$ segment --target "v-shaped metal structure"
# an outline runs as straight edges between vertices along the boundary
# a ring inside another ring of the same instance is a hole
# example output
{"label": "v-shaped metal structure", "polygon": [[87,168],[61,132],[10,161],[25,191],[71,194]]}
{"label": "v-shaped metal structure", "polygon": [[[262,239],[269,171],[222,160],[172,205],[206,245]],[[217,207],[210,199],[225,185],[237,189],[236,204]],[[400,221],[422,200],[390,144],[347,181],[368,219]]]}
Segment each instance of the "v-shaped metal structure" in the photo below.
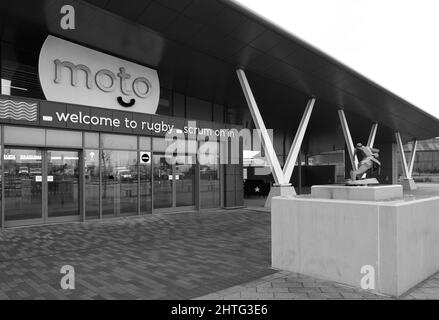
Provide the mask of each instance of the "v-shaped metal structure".
{"label": "v-shaped metal structure", "polygon": [[417,146],[417,140],[415,139],[413,140],[412,145],[412,149],[410,155],[408,164],[407,162],[401,137],[400,133],[396,131],[395,136],[398,147],[401,160],[401,163],[403,171],[403,175],[405,179],[412,179],[412,176]]}
{"label": "v-shaped metal structure", "polygon": [[[338,112],[341,124],[346,145],[348,150],[348,154],[351,164],[353,170],[358,170],[358,160],[355,154],[355,146],[352,139],[346,117],[343,109],[339,109]],[[374,144],[378,125],[376,122],[372,126],[367,142],[367,146],[372,148]]]}
{"label": "v-shaped metal structure", "polygon": [[281,186],[291,186],[290,181],[294,168],[310,118],[316,99],[314,98],[309,99],[298,128],[291,147],[283,169],[282,169],[278,159],[273,145],[253,94],[244,71],[244,70],[238,68],[237,73],[244,94],[254,122],[257,129],[267,157],[271,166],[273,175],[276,185]]}

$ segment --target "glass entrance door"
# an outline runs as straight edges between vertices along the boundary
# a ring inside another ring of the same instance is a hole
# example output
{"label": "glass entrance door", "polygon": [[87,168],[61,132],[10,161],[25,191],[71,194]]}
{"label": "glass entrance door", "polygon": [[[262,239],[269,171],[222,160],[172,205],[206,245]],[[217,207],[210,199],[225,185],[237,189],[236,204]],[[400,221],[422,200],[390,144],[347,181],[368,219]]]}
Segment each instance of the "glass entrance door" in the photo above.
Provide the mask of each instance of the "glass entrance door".
{"label": "glass entrance door", "polygon": [[153,154],[153,205],[154,209],[166,208],[170,208],[174,206],[174,197],[173,170],[172,165],[165,155],[157,154]]}
{"label": "glass entrance door", "polygon": [[4,167],[5,217],[5,226],[12,226],[38,224],[47,222],[79,220],[80,215],[79,196],[79,153],[75,151],[34,149],[26,148],[5,148],[4,157]]}
{"label": "glass entrance door", "polygon": [[174,172],[173,178],[175,182],[175,207],[186,207],[195,205],[195,172],[196,168],[195,166],[194,157],[189,157],[187,156],[182,158],[178,158],[174,166]]}
{"label": "glass entrance door", "polygon": [[189,209],[194,208],[195,202],[195,163],[191,157],[192,162],[180,157],[177,161],[163,154],[153,154],[153,205],[154,209],[165,212],[175,210]]}
{"label": "glass entrance door", "polygon": [[79,207],[79,155],[77,151],[51,150],[47,150],[47,173],[46,177],[47,185],[47,215],[49,219],[54,218],[72,216],[79,216],[80,212]]}
{"label": "glass entrance door", "polygon": [[42,199],[43,195],[42,163],[43,157],[42,151],[37,149],[24,149],[6,148],[4,154],[4,189],[5,211],[5,223],[13,225],[27,220],[29,224],[43,223]]}

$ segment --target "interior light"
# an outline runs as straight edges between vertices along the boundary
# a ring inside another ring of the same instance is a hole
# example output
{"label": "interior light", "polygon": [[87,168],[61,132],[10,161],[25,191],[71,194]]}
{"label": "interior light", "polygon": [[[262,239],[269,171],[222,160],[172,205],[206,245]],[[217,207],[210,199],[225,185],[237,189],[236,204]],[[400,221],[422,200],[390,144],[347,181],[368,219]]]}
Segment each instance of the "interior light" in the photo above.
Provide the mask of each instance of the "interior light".
{"label": "interior light", "polygon": [[1,94],[6,95],[11,95],[11,88],[14,89],[25,91],[29,90],[27,88],[19,87],[11,85],[11,80],[3,79],[1,79]]}

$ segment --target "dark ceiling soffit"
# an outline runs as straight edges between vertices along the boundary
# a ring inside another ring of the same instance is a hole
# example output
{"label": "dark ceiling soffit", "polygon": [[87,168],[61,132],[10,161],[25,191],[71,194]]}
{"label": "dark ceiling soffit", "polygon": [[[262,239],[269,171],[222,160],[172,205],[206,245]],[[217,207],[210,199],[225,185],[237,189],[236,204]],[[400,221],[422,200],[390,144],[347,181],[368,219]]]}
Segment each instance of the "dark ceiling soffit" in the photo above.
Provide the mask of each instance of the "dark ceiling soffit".
{"label": "dark ceiling soffit", "polygon": [[[308,51],[320,57],[336,67],[341,69],[359,80],[364,82],[393,99],[398,100],[398,102],[420,113],[431,120],[435,121],[439,126],[439,119],[438,119],[384,88],[347,66],[325,53],[309,44],[272,22],[268,21],[253,11],[244,7],[232,0],[215,0],[236,11],[250,19],[259,23],[264,26],[267,30],[279,35],[299,45]],[[256,71],[250,70],[250,72],[283,86],[301,93],[305,94],[296,88],[262,74],[260,74]],[[134,23],[129,19],[106,10],[109,14],[122,19],[132,25],[138,25],[142,26],[150,32],[160,35],[162,34],[141,24]],[[171,39],[176,42],[186,47],[189,47],[204,54],[213,55],[201,49],[190,46],[185,42],[181,42],[176,39]],[[216,58],[228,64],[237,67],[242,67],[223,57],[215,55]],[[105,9],[97,6],[89,1],[79,0],[83,3],[89,6]],[[428,132],[432,135],[439,134],[431,131],[423,127],[422,131]],[[410,122],[410,121],[397,115],[392,113],[393,116],[399,118],[405,122]],[[380,107],[374,106],[357,96],[356,98],[373,107]],[[334,104],[321,97],[315,97],[321,100],[325,101],[331,105]],[[341,88],[336,88],[346,94],[353,95]],[[334,105],[334,107],[348,107],[346,106],[340,106]]]}
{"label": "dark ceiling soffit", "polygon": [[[224,4],[229,8],[259,23],[269,31],[279,34],[285,38],[301,46],[307,51],[329,61],[337,67],[351,73],[355,77],[372,85],[379,92],[387,94],[390,100],[398,99],[398,104],[402,105],[425,117],[431,123],[435,123],[439,125],[439,121],[430,115],[393,94],[375,84],[361,75],[322,52],[299,39],[277,26],[265,20],[259,16],[243,8],[237,4],[231,1],[221,0],[217,0]],[[105,10],[107,14],[109,14],[116,18],[121,19],[133,26],[140,26],[152,33],[167,37],[159,32],[149,28],[142,24],[134,23],[130,20],[122,16],[117,15],[94,3],[82,0],[79,0],[80,3],[87,6]],[[407,123],[408,127],[415,130],[420,135],[432,137],[435,133],[433,128],[427,128],[415,125],[408,119],[398,117],[402,123]],[[306,95],[298,89],[284,83],[277,81],[258,72],[249,70],[250,72],[271,82],[289,89],[293,89],[302,94]],[[177,41],[174,39],[169,39],[182,46],[190,48],[207,55],[212,56],[212,54],[201,49],[190,46],[186,43]],[[236,67],[236,64],[229,60],[215,55],[215,58],[228,64]],[[339,107],[320,97],[316,97],[334,107]],[[370,105],[370,103],[363,101],[364,104]],[[351,95],[351,93],[345,92],[345,94]],[[356,113],[363,116],[365,114]],[[343,90],[338,87],[337,90]],[[410,128],[407,133],[410,134]],[[356,98],[362,100],[358,96]],[[372,107],[380,107],[375,105]]]}

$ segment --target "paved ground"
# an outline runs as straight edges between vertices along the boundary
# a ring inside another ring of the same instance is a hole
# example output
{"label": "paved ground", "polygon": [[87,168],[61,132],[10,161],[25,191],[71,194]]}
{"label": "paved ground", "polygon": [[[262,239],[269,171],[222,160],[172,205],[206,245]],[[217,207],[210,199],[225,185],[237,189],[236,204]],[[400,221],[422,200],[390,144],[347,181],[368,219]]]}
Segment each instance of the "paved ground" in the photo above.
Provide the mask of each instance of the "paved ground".
{"label": "paved ground", "polygon": [[[242,209],[233,211],[215,210],[208,212],[151,215],[143,217],[95,222],[8,229],[0,233],[0,299],[191,299],[195,298],[226,299],[382,299],[386,297],[337,284],[292,273],[276,271],[270,268],[270,215],[266,212]],[[439,298],[439,273],[403,297],[411,299]],[[77,289],[68,291],[60,289],[61,267],[68,264],[75,268]]]}
{"label": "paved ground", "polygon": [[[313,278],[292,272],[281,271],[270,275],[262,277],[257,280],[242,284],[197,298],[200,300],[317,300],[339,300],[343,299],[350,300],[394,300],[394,298],[332,282]],[[426,300],[439,299],[439,272],[400,297],[401,300]]]}
{"label": "paved ground", "polygon": [[[166,214],[101,222],[68,224],[14,229],[7,229],[0,233],[0,299],[34,298],[39,299],[91,298],[100,299],[189,299],[227,288],[243,282],[247,282],[275,272],[269,268],[270,260],[269,214],[244,210],[197,213]],[[75,268],[76,278],[76,289],[71,291],[60,290],[60,267],[69,264]]]}
{"label": "paved ground", "polygon": [[435,299],[435,300],[439,299],[439,273],[436,274],[421,283],[408,292],[403,295],[402,299],[423,299],[421,300],[430,299]]}
{"label": "paved ground", "polygon": [[389,299],[389,297],[384,296],[365,291],[358,288],[354,288],[344,285],[328,281],[320,280],[292,272],[280,271],[251,282],[239,285],[197,298],[201,300],[272,300],[339,300],[344,299],[348,300],[359,299]]}

